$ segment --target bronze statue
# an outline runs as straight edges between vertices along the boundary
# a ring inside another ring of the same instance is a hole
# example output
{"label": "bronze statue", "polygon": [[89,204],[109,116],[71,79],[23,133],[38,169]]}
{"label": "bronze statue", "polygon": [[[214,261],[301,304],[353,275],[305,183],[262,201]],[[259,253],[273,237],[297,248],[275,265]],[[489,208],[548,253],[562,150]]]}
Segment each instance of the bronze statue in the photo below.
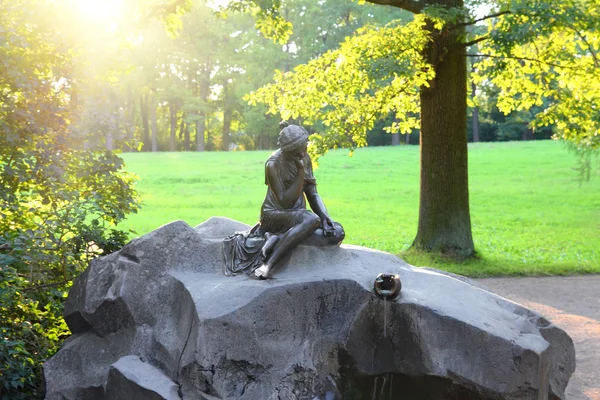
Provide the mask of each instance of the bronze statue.
{"label": "bronze statue", "polygon": [[[224,241],[226,264],[225,274],[230,275],[245,271],[260,279],[269,278],[273,267],[286,255],[301,243],[321,246],[339,244],[345,236],[342,226],[331,219],[324,204],[317,191],[310,158],[307,152],[308,134],[304,128],[282,122],[278,142],[279,149],[269,157],[265,165],[265,182],[268,188],[261,210],[260,222],[248,232],[234,234]],[[306,199],[310,205],[312,212],[306,209]]]}

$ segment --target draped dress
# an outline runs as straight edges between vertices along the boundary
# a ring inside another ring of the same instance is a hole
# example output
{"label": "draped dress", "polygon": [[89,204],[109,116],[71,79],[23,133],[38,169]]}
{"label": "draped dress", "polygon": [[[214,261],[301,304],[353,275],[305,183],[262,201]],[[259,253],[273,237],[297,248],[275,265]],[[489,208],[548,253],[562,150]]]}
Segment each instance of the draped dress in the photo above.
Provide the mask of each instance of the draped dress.
{"label": "draped dress", "polygon": [[[265,183],[267,186],[267,192],[261,209],[260,226],[261,231],[273,233],[283,233],[302,222],[305,213],[313,213],[306,208],[306,200],[304,192],[317,185],[313,173],[311,159],[307,153],[304,158],[304,163],[305,175],[303,189],[294,203],[292,207],[286,207],[282,204],[274,193],[265,167]],[[282,187],[286,190],[293,184],[294,180],[298,173],[297,167],[295,163],[284,160],[282,151],[278,150],[270,156],[265,165],[271,162],[275,164],[275,173],[273,179],[277,179]]]}
{"label": "draped dress", "polygon": [[277,198],[271,187],[266,170],[266,164],[272,161],[275,165],[275,175],[274,179],[278,179],[284,189],[289,188],[298,172],[295,162],[284,161],[282,150],[278,150],[267,159],[265,165],[265,183],[267,187],[267,192],[261,208],[260,222],[246,232],[237,232],[224,240],[223,247],[225,262],[223,273],[228,276],[244,272],[251,273],[257,268],[261,266],[264,261],[261,250],[265,242],[265,233],[282,234],[294,226],[302,222],[305,213],[313,213],[306,208],[306,200],[304,192],[316,186],[316,181],[313,174],[312,163],[308,153],[304,158],[305,175],[303,189],[291,208],[286,208]]}

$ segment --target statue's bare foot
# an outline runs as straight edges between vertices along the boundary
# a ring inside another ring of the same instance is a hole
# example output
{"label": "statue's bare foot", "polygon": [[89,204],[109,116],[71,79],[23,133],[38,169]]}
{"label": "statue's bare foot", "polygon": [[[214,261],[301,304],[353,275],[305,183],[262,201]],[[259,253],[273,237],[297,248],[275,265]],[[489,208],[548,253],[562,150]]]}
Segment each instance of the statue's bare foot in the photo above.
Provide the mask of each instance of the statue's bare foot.
{"label": "statue's bare foot", "polygon": [[264,263],[261,267],[257,268],[254,272],[255,277],[259,279],[267,279],[271,276],[269,276],[270,270],[270,266]]}

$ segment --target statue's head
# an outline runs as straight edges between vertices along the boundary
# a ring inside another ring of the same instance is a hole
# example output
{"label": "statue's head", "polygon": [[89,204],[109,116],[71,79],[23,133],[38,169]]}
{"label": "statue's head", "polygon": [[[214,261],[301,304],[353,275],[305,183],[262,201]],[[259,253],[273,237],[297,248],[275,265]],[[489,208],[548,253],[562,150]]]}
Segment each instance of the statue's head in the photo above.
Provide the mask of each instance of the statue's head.
{"label": "statue's head", "polygon": [[279,147],[282,151],[291,155],[295,158],[303,158],[306,152],[308,141],[308,132],[303,127],[296,125],[290,125],[285,121],[283,121],[279,124],[281,129],[277,143]]}

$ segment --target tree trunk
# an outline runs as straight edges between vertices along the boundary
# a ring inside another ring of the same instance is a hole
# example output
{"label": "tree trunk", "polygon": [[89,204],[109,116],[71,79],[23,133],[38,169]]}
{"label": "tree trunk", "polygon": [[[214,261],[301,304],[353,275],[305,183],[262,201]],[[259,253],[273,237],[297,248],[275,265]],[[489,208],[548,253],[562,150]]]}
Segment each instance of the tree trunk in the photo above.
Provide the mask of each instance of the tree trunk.
{"label": "tree trunk", "polygon": [[[205,127],[205,132],[206,140],[205,147],[211,150],[212,151],[216,150],[212,142],[210,133],[208,123],[207,123]],[[209,116],[208,112],[206,116],[206,121],[208,121],[209,117]]]}
{"label": "tree trunk", "polygon": [[395,133],[393,134],[392,135],[392,146],[396,146],[400,144],[400,135],[399,133]]}
{"label": "tree trunk", "polygon": [[200,121],[196,123],[196,143],[197,151],[205,151],[205,139],[207,119],[207,108],[208,94],[210,86],[210,64],[207,60],[207,64],[204,69],[199,86],[199,94],[200,98],[203,102],[203,106],[199,113],[200,115]]}
{"label": "tree trunk", "polygon": [[206,123],[206,119],[207,117],[205,112],[201,112],[201,117],[200,121],[196,124],[196,141],[197,151],[204,151],[205,149],[205,145]]}
{"label": "tree trunk", "polygon": [[157,152],[158,150],[157,139],[157,122],[156,109],[156,105],[153,101],[152,97],[151,96],[148,102],[150,120],[152,132],[152,152]]}
{"label": "tree trunk", "polygon": [[150,148],[149,120],[148,111],[148,98],[146,95],[142,95],[140,99],[140,111],[143,129],[143,138],[142,136],[143,150],[148,152]]}
{"label": "tree trunk", "polygon": [[179,135],[180,139],[183,139],[184,147],[185,151],[190,151],[190,140],[189,127],[189,123],[187,124],[185,123],[185,119],[186,115],[184,112],[182,115],[180,127],[180,131]]}
{"label": "tree trunk", "polygon": [[[427,251],[438,251],[450,257],[463,258],[471,256],[474,251],[471,229],[468,189],[467,113],[466,104],[466,59],[464,55],[464,49],[459,42],[462,32],[458,29],[440,34],[434,31],[428,54],[431,63],[435,66],[436,76],[430,88],[422,88],[420,96],[421,102],[421,176],[419,220],[418,231],[412,246]],[[441,2],[453,6],[462,6],[462,0],[450,0]]]}
{"label": "tree trunk", "polygon": [[409,133],[407,134],[405,134],[405,144],[409,145],[410,143],[410,136],[411,134]]}
{"label": "tree trunk", "polygon": [[184,136],[185,120],[185,113],[182,113],[181,124],[180,122],[179,128],[179,132],[178,136],[179,140],[184,140]]}
{"label": "tree trunk", "polygon": [[135,147],[133,146],[134,140],[134,124],[135,104],[133,100],[134,99],[133,95],[132,90],[128,90],[128,97],[126,111],[127,109],[126,122],[126,130],[127,134],[126,138],[126,142],[124,145],[124,151],[129,152],[134,151]]}
{"label": "tree trunk", "polygon": [[197,151],[201,152],[205,150],[205,140],[204,136],[205,126],[205,119],[204,119],[200,121],[196,121],[196,141]]}
{"label": "tree trunk", "polygon": [[106,136],[105,146],[106,150],[111,151],[113,151],[113,139],[112,132],[109,130],[108,129]]}
{"label": "tree trunk", "polygon": [[223,114],[223,121],[222,140],[221,147],[223,151],[229,151],[229,138],[234,108],[233,100],[231,97],[232,93],[231,83],[225,82],[223,88],[223,97],[224,101]]}
{"label": "tree trunk", "polygon": [[224,111],[223,127],[222,136],[222,151],[229,151],[229,137],[232,119],[233,111],[230,107],[226,107]]}
{"label": "tree trunk", "polygon": [[523,129],[522,140],[525,141],[529,140],[530,134],[531,129],[526,125],[524,131]]}
{"label": "tree trunk", "polygon": [[184,127],[184,145],[185,151],[190,151],[190,133],[189,124],[182,125],[182,127],[183,129]]}
{"label": "tree trunk", "polygon": [[170,122],[170,151],[172,152],[176,151],[176,141],[177,121],[177,110],[174,104],[170,103],[169,102]]}

